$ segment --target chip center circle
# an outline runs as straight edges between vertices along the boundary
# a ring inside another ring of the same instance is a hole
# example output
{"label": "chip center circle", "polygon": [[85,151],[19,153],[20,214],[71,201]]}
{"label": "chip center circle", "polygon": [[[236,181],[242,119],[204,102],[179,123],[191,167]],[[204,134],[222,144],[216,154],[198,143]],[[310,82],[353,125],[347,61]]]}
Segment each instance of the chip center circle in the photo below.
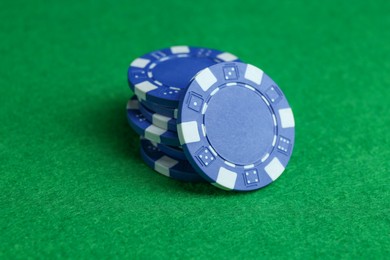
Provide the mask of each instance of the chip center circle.
{"label": "chip center circle", "polygon": [[195,75],[201,70],[217,63],[214,59],[207,57],[187,56],[182,57],[174,57],[170,59],[160,62],[154,67],[152,71],[154,80],[156,80],[167,86],[182,89],[187,87],[191,79]]}
{"label": "chip center circle", "polygon": [[249,165],[258,162],[272,150],[272,146],[276,130],[273,119],[272,113],[269,107],[258,92],[252,90],[241,85],[227,86],[221,87],[219,91],[209,99],[207,109],[204,117],[204,121],[207,137],[212,147],[224,160],[237,165]]}

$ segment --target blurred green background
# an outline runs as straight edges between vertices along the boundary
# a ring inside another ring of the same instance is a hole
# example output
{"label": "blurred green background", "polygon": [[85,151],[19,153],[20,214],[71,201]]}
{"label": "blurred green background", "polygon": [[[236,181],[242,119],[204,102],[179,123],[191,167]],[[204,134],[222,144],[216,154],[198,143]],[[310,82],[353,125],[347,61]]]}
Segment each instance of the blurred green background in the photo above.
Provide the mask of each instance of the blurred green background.
{"label": "blurred green background", "polygon": [[[387,258],[390,253],[389,183],[390,163],[390,2],[385,0],[369,1],[230,1],[68,1],[39,1],[2,0],[0,4],[0,245],[0,258],[163,258],[245,258]],[[138,137],[127,125],[125,113],[126,100],[132,95],[127,85],[126,73],[128,65],[134,58],[147,52],[173,45],[189,45],[209,47],[228,51],[261,68],[277,82],[287,96],[296,119],[296,145],[290,164],[280,178],[267,188],[251,193],[224,192],[208,184],[188,184],[175,181],[155,173],[144,164],[139,155]]]}

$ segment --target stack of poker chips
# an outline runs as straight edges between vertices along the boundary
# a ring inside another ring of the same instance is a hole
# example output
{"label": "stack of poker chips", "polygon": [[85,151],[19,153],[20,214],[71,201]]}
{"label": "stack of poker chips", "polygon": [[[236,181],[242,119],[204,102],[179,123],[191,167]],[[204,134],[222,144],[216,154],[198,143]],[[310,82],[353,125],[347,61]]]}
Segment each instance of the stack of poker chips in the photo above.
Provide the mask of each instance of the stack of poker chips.
{"label": "stack of poker chips", "polygon": [[131,62],[128,72],[128,83],[134,94],[127,104],[127,114],[128,122],[135,132],[141,136],[140,141],[141,156],[146,164],[160,174],[182,181],[196,182],[207,181],[217,187],[227,190],[246,191],[255,190],[267,185],[279,177],[284,170],[290,158],[294,142],[294,120],[292,112],[280,88],[265,74],[255,66],[243,63],[233,54],[212,49],[184,46],[177,46],[151,52],[140,57]]}

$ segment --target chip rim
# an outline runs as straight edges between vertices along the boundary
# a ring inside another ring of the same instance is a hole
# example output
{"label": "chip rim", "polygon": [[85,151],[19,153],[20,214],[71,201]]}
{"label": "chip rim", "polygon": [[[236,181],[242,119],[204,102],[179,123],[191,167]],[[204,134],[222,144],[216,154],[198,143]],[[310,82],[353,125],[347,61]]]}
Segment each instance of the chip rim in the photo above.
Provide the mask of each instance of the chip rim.
{"label": "chip rim", "polygon": [[166,130],[158,127],[154,125],[145,118],[139,109],[139,102],[134,95],[127,103],[126,108],[126,113],[128,122],[132,129],[139,135],[151,141],[158,143],[175,146],[179,146],[180,144],[178,137],[176,132]]}
{"label": "chip rim", "polygon": [[[150,168],[162,175],[166,177],[180,181],[187,182],[205,182],[205,180],[196,172],[188,161],[184,160],[180,160],[172,157],[166,154],[159,149],[159,144],[155,143],[151,141],[141,137],[140,140],[140,153],[143,160],[148,166]],[[153,146],[156,150],[152,156],[146,149]]]}

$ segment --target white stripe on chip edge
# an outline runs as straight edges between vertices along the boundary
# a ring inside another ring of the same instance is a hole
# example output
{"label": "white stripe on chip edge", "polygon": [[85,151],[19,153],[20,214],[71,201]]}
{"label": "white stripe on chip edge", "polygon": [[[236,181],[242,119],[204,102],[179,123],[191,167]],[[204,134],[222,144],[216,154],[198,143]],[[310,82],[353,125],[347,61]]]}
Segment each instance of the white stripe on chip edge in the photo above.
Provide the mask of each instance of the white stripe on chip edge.
{"label": "white stripe on chip edge", "polygon": [[180,140],[180,144],[187,144],[197,142],[201,141],[200,140],[200,136],[198,130],[198,125],[196,121],[191,121],[189,122],[184,122],[180,124],[177,125],[179,140]]}
{"label": "white stripe on chip edge", "polygon": [[218,155],[214,149],[210,146],[208,147],[211,152],[212,152],[214,156],[218,156]]}
{"label": "white stripe on chip edge", "polygon": [[190,51],[189,47],[187,46],[174,46],[170,48],[172,53],[174,54],[183,53],[189,53]]}
{"label": "white stripe on chip edge", "polygon": [[151,125],[145,129],[145,134],[144,134],[146,139],[159,143],[161,143],[161,138],[159,137],[167,131],[165,130],[160,128],[155,126],[156,125]]}
{"label": "white stripe on chip edge", "polygon": [[204,115],[207,110],[208,106],[209,105],[205,102],[202,109],[201,113]]}
{"label": "white stripe on chip edge", "polygon": [[226,52],[220,54],[216,57],[226,62],[230,62],[231,61],[236,60],[239,58],[234,55],[230,53]]}
{"label": "white stripe on chip edge", "polygon": [[244,77],[249,80],[253,82],[258,85],[260,85],[262,81],[263,74],[264,74],[262,70],[252,65],[248,64],[247,65]]}
{"label": "white stripe on chip edge", "polygon": [[210,70],[210,69],[207,68],[203,70],[195,77],[195,79],[198,84],[202,89],[205,92],[214,84],[217,82],[217,78],[214,75]]}
{"label": "white stripe on chip edge", "polygon": [[210,94],[210,96],[213,96],[221,89],[218,87],[214,89]]}
{"label": "white stripe on chip edge", "polygon": [[237,167],[236,166],[236,165],[232,163],[225,160],[224,163],[229,166],[233,168]]}
{"label": "white stripe on chip edge", "polygon": [[278,111],[279,113],[282,128],[290,128],[295,127],[295,123],[293,115],[292,110],[291,108],[284,108],[286,109],[281,109]]}
{"label": "white stripe on chip edge", "polygon": [[131,110],[138,110],[139,106],[138,100],[131,100],[133,99],[129,100],[127,104],[126,109]]}
{"label": "white stripe on chip edge", "polygon": [[147,99],[146,98],[146,93],[153,90],[158,88],[158,87],[147,81],[145,81],[135,85],[135,94],[140,98],[143,100]]}
{"label": "white stripe on chip edge", "polygon": [[250,169],[255,167],[255,165],[253,164],[249,164],[251,165],[246,165],[245,164],[244,169]]}
{"label": "white stripe on chip edge", "polygon": [[152,120],[153,124],[154,124],[164,129],[168,129],[168,121],[172,119],[170,118],[156,113],[152,115]]}
{"label": "white stripe on chip edge", "polygon": [[217,178],[216,183],[228,189],[234,189],[237,177],[237,173],[229,170],[223,167],[220,167]]}
{"label": "white stripe on chip edge", "polygon": [[203,136],[206,137],[206,129],[204,124],[202,124],[201,127]]}
{"label": "white stripe on chip edge", "polygon": [[277,179],[283,172],[285,168],[281,163],[277,157],[274,157],[270,163],[264,168],[266,172],[273,181]]}
{"label": "white stripe on chip edge", "polygon": [[154,166],[155,170],[164,175],[169,177],[170,176],[169,171],[171,168],[178,164],[178,161],[166,156],[162,156],[160,159],[156,160]]}
{"label": "white stripe on chip edge", "polygon": [[150,60],[141,58],[138,58],[134,60],[130,65],[131,67],[144,68],[150,63]]}

